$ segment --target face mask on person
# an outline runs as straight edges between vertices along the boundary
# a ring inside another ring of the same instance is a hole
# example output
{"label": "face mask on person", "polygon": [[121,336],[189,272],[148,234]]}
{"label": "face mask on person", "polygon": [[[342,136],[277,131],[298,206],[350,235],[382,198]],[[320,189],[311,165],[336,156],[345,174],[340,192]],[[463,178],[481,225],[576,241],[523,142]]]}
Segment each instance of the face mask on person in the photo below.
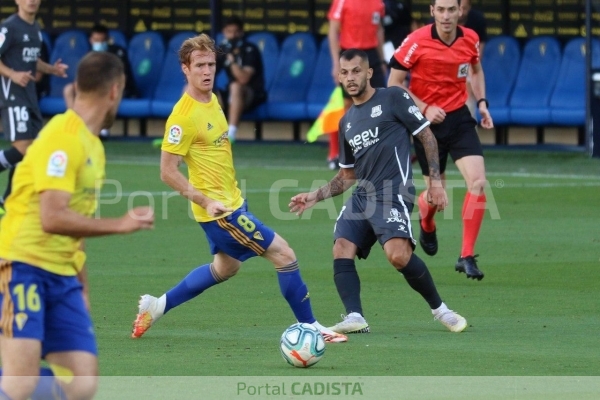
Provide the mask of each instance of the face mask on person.
{"label": "face mask on person", "polygon": [[95,42],[93,43],[92,44],[92,50],[100,52],[101,51],[107,51],[108,47],[108,43],[106,42]]}

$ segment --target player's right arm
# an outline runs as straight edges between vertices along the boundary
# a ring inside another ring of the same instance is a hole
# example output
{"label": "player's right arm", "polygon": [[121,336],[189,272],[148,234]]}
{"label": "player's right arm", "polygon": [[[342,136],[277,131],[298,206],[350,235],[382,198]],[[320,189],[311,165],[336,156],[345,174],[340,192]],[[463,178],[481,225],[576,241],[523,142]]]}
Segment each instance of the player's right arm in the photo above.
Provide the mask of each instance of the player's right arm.
{"label": "player's right arm", "polygon": [[180,159],[187,154],[197,132],[194,125],[189,118],[181,115],[171,115],[168,120],[162,146],[160,168],[160,172],[161,180],[170,187],[184,197],[203,208],[213,217],[217,217],[223,214],[234,211],[230,208],[226,207],[220,202],[212,199],[206,196],[192,185],[179,169]]}
{"label": "player's right arm", "polygon": [[187,178],[179,171],[180,155],[171,153],[163,150],[161,153],[161,161],[160,166],[161,176],[161,180],[184,197],[203,208],[213,217],[217,217],[223,214],[234,211],[233,209],[226,207],[220,202],[212,199],[206,196],[200,191],[190,184]]}
{"label": "player's right arm", "polygon": [[353,186],[356,181],[356,178],[354,168],[341,168],[331,181],[325,185],[312,192],[302,193],[292,197],[289,205],[290,211],[300,215],[307,209],[313,206],[320,201],[329,198],[337,196],[341,194]]}
{"label": "player's right arm", "polygon": [[91,218],[80,214],[70,209],[69,205],[71,197],[71,193],[60,190],[45,190],[40,195],[40,214],[42,229],[47,233],[74,237],[78,238],[85,237],[91,237],[123,233],[130,233],[142,229],[153,229],[154,213],[150,207],[136,207],[120,218]]}

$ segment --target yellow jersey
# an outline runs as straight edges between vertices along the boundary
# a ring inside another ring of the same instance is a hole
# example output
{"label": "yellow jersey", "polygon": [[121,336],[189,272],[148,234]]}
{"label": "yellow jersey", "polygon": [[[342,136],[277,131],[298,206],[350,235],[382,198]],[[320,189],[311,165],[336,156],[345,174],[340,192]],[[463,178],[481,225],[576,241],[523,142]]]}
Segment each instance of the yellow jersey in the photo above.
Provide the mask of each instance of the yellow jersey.
{"label": "yellow jersey", "polygon": [[29,148],[24,158],[17,167],[14,175],[12,194],[5,200],[6,214],[0,224],[0,258],[8,260],[24,262],[58,275],[71,276],[76,275],[85,264],[85,254],[80,249],[82,239],[62,235],[45,233],[42,229],[40,215],[40,193],[47,190],[65,191],[71,194],[69,208],[78,213],[89,217],[93,217],[97,204],[97,196],[105,176],[105,156],[103,146],[99,138],[90,132],[80,117],[69,109],[66,113],[57,115],[43,128],[38,137]]}
{"label": "yellow jersey", "polygon": [[[188,168],[189,183],[207,197],[221,202],[234,210],[242,206],[243,199],[235,177],[231,147],[228,137],[228,124],[216,97],[213,93],[210,103],[202,103],[194,99],[185,92],[182,97],[176,104],[166,123],[166,129],[162,144],[162,150],[169,153],[182,156]],[[192,202],[192,211],[196,221],[203,222],[212,221],[230,215],[226,214],[214,218],[202,207]]]}

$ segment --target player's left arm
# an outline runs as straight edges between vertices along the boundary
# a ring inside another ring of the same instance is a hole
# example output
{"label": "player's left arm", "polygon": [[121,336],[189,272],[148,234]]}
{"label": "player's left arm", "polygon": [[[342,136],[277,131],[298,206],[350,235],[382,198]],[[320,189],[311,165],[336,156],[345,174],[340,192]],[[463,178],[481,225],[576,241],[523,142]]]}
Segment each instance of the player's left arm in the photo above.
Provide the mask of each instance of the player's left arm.
{"label": "player's left arm", "polygon": [[441,177],[440,170],[439,155],[438,150],[437,141],[429,126],[426,127],[414,135],[423,145],[428,163],[429,171],[430,184],[428,188],[428,197],[427,201],[433,206],[436,206],[439,211],[443,210],[448,204],[447,194],[446,194]]}
{"label": "player's left arm", "polygon": [[478,62],[472,65],[471,83],[473,94],[477,102],[477,106],[482,117],[481,126],[487,129],[493,128],[493,121],[490,113],[488,109],[488,103],[485,97],[485,81],[483,69],[479,60]]}
{"label": "player's left arm", "polygon": [[56,75],[54,76],[65,78],[67,77],[66,70],[69,68],[68,65],[64,64],[60,58],[54,64],[50,64],[45,62],[38,57],[36,64],[37,70],[45,74]]}

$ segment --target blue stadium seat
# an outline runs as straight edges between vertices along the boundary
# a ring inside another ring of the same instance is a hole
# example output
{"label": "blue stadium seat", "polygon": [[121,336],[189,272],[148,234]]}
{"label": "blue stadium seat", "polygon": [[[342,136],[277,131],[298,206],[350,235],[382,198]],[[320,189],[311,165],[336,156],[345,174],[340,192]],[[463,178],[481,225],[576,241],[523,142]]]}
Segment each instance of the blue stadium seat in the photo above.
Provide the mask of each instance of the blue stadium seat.
{"label": "blue stadium seat", "polygon": [[[485,78],[486,96],[490,105],[489,109],[495,125],[508,125],[510,122],[510,115],[509,100],[519,71],[519,67],[521,59],[521,53],[519,43],[513,37],[505,36],[497,36],[488,41],[485,46],[481,61],[483,67]],[[477,110],[477,115],[479,120],[481,119]]]}
{"label": "blue stadium seat", "polygon": [[[277,39],[273,33],[267,32],[258,32],[252,34],[247,37],[248,41],[256,45],[261,52],[263,64],[265,84],[265,90],[268,92],[272,85],[275,77],[277,64],[279,57],[279,45]],[[241,119],[252,121],[260,121],[268,119],[266,103],[263,103],[243,115]]]}
{"label": "blue stadium seat", "polygon": [[50,59],[51,64],[60,59],[70,67],[66,70],[68,78],[62,78],[54,76],[50,76],[50,84],[49,95],[40,100],[40,108],[43,114],[48,115],[54,115],[66,111],[66,106],[63,97],[63,89],[66,84],[74,81],[75,76],[78,63],[84,55],[90,51],[90,47],[88,37],[84,32],[77,30],[70,30],[59,35],[56,39]]}
{"label": "blue stadium seat", "polygon": [[109,43],[117,45],[123,48],[123,49],[127,50],[128,44],[128,43],[127,39],[125,35],[122,31],[114,29],[110,29],[109,32]]}
{"label": "blue stadium seat", "polygon": [[172,111],[173,107],[182,95],[185,84],[185,78],[181,70],[181,66],[179,61],[178,52],[181,45],[186,39],[198,35],[194,32],[182,32],[175,35],[169,42],[161,72],[158,78],[158,83],[155,90],[153,99],[151,102],[151,112],[154,117],[165,118],[169,116]]}
{"label": "blue stadium seat", "polygon": [[560,45],[557,39],[553,37],[537,37],[529,41],[524,48],[522,59],[514,90],[510,102],[510,118],[512,124],[536,126],[541,126],[551,124],[550,109],[550,99],[556,83],[561,61],[561,52]]}
{"label": "blue stadium seat", "polygon": [[306,96],[313,74],[315,61],[318,53],[314,38],[311,34],[302,32],[290,35],[283,42],[274,80],[268,93],[267,110],[269,118],[279,120],[299,121],[308,119],[305,106]]}
{"label": "blue stadium seat", "polygon": [[307,101],[306,105],[308,118],[312,120],[317,118],[327,103],[331,94],[335,87],[332,75],[331,76],[332,64],[328,38],[326,37],[322,40],[312,79],[307,95]]}
{"label": "blue stadium seat", "polygon": [[128,47],[128,56],[134,80],[140,97],[136,99],[123,99],[119,108],[118,115],[122,117],[139,118],[151,116],[150,103],[153,96],[164,59],[165,47],[162,36],[158,32],[150,31],[136,34],[131,40]]}
{"label": "blue stadium seat", "polygon": [[51,38],[48,32],[42,30],[41,32],[42,36],[42,40],[45,45],[49,55],[51,55],[52,54],[53,46]]}
{"label": "blue stadium seat", "polygon": [[[552,123],[557,125],[572,126],[585,126],[585,120],[586,95],[585,90],[585,75],[586,67],[585,38],[575,38],[568,42],[565,48],[556,86],[552,95],[550,102]],[[600,43],[595,38],[592,42],[592,55],[595,59],[596,67],[600,65]]]}

